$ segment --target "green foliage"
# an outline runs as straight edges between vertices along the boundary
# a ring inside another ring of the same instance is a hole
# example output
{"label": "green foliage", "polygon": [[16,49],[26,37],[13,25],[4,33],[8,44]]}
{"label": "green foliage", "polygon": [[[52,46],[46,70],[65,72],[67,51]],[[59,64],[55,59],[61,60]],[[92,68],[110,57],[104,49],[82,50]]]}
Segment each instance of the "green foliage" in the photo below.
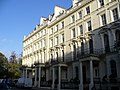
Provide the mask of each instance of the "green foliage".
{"label": "green foliage", "polygon": [[7,69],[7,65],[8,63],[7,59],[4,54],[3,55],[0,51],[0,78],[5,78],[7,73],[6,74]]}
{"label": "green foliage", "polygon": [[[0,54],[0,77],[1,79],[5,78],[9,78],[13,79],[18,78],[21,76],[21,72],[19,68],[21,67],[21,64],[17,63],[17,57],[15,53],[12,53],[10,57],[10,59],[9,61],[11,62],[8,62],[7,58],[5,57],[6,56],[1,53]],[[19,57],[19,59],[20,59],[20,58]]]}
{"label": "green foliage", "polygon": [[8,66],[8,74],[9,78],[16,79],[14,78],[19,78],[21,75],[21,71],[19,69],[20,65],[18,64],[13,63],[9,63]]}

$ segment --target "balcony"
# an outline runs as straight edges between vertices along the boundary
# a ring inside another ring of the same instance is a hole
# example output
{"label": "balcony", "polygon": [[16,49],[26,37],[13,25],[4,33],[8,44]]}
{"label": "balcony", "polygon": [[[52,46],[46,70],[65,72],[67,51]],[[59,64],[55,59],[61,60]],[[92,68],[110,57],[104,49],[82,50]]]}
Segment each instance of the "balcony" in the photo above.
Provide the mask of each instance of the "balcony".
{"label": "balcony", "polygon": [[52,65],[59,64],[64,64],[65,63],[62,57],[60,58],[59,56],[58,59],[52,59],[51,62]]}
{"label": "balcony", "polygon": [[84,49],[84,51],[77,53],[77,58],[80,59],[90,57],[90,56],[95,57],[99,57],[100,51],[99,49]]}

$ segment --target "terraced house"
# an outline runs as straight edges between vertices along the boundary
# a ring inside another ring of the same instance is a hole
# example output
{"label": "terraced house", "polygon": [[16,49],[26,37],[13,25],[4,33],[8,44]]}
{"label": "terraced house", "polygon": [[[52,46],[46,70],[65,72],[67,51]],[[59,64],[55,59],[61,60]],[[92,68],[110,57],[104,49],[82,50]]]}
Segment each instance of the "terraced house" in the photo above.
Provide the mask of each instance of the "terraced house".
{"label": "terraced house", "polygon": [[60,90],[66,89],[75,90],[73,89],[80,90],[94,90],[92,89],[101,90],[120,90],[120,1],[118,0],[72,0],[73,4],[69,9],[65,9],[59,6],[55,6],[54,13],[50,15],[46,18],[45,17],[41,17],[39,25],[36,25],[35,30],[32,31],[28,36],[24,37],[23,44],[23,59],[22,61],[23,77],[28,77],[33,78],[33,85],[36,87],[43,87],[55,89]]}

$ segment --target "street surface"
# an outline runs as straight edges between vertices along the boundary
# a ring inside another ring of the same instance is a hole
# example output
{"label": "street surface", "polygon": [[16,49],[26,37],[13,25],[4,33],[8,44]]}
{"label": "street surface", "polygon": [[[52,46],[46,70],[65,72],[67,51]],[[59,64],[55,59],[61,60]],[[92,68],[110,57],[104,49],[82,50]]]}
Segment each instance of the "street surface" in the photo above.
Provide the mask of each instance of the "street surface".
{"label": "street surface", "polygon": [[17,88],[13,88],[10,90],[50,90],[48,89],[40,88],[42,89],[38,88],[35,88],[29,89]]}

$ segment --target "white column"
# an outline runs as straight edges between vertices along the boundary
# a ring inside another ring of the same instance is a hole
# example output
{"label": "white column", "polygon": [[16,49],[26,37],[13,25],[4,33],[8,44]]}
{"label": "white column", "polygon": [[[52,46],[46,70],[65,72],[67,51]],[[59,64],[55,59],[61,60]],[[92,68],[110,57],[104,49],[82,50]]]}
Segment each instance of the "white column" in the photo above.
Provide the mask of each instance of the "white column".
{"label": "white column", "polygon": [[94,83],[93,82],[93,63],[91,59],[90,61],[90,79],[89,90],[91,90],[91,88],[92,88]]}
{"label": "white column", "polygon": [[58,90],[61,90],[61,67],[59,65],[58,70],[59,68],[58,72],[59,70],[59,74],[58,77],[59,75],[58,80]]}
{"label": "white column", "polygon": [[38,86],[40,89],[40,85],[41,77],[41,66],[39,66],[39,79]]}
{"label": "white column", "polygon": [[54,72],[54,66],[52,69],[52,89],[54,89],[54,83],[55,79]]}
{"label": "white column", "polygon": [[27,69],[26,67],[26,72],[24,73],[26,73],[25,77],[27,78]]}
{"label": "white column", "polygon": [[109,46],[115,45],[114,44],[114,43],[112,35],[110,31],[108,31],[108,35],[109,41]]}
{"label": "white column", "polygon": [[113,37],[114,43],[116,40],[116,35],[115,34],[116,30],[111,30],[113,35]]}
{"label": "white column", "polygon": [[34,85],[36,88],[37,84],[37,67],[35,67],[35,81]]}
{"label": "white column", "polygon": [[82,62],[80,62],[79,68],[80,68],[79,72],[80,71],[79,81],[80,79],[79,90],[83,90],[83,73],[82,66]]}

